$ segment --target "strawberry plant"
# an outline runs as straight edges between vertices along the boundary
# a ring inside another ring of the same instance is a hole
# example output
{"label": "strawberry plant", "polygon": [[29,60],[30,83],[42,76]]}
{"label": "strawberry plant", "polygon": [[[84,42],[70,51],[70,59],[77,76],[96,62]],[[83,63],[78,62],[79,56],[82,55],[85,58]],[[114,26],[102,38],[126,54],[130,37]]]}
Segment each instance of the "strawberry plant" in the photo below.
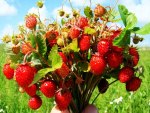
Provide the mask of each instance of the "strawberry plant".
{"label": "strawberry plant", "polygon": [[[6,43],[7,61],[3,68],[3,72],[7,79],[13,79],[17,82],[19,91],[27,93],[30,97],[29,103],[28,104],[30,108],[36,110],[42,105],[42,101],[41,94],[48,98],[53,98],[56,103],[55,109],[56,108],[61,111],[66,111],[72,113],[86,113],[91,109],[97,110],[94,105],[90,105],[95,101],[99,94],[104,94],[107,90],[114,82],[118,81],[122,84],[126,84],[126,91],[135,91],[141,86],[143,72],[140,71],[141,69],[138,63],[140,57],[137,48],[133,43],[137,44],[143,40],[139,35],[145,35],[150,33],[150,24],[147,24],[141,28],[136,26],[137,24],[137,19],[135,15],[122,5],[118,5],[118,9],[121,19],[113,12],[116,12],[114,8],[103,6],[98,4],[94,9],[88,6],[84,8],[84,12],[73,9],[72,14],[65,16],[65,11],[61,10],[59,13],[61,17],[61,22],[56,21],[46,24],[40,20],[40,15],[31,14],[27,15],[25,21],[25,25],[19,27],[19,33],[9,37],[4,37],[3,41]],[[91,104],[89,103],[93,92],[98,87],[99,92]],[[110,26],[118,21],[122,20],[124,27],[114,26]],[[38,8],[42,8],[43,4],[41,0],[37,4]]]}

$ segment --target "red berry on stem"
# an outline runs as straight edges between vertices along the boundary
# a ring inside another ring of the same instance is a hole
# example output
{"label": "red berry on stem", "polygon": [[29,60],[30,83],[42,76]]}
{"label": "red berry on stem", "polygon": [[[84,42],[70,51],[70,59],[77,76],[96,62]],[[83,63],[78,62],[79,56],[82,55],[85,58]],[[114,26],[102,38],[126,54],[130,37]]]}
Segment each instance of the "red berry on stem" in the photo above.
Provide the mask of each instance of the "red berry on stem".
{"label": "red berry on stem", "polygon": [[134,71],[133,68],[126,66],[127,67],[123,67],[120,71],[118,77],[119,81],[123,83],[125,83],[129,81],[133,76],[134,75]]}
{"label": "red berry on stem", "polygon": [[95,9],[94,8],[94,13],[96,17],[101,17],[106,13],[106,9],[102,6],[101,5],[97,5]]}
{"label": "red berry on stem", "polygon": [[14,75],[14,68],[13,70],[10,66],[10,64],[5,64],[3,68],[3,73],[7,79],[12,79]]}
{"label": "red berry on stem", "polygon": [[32,83],[34,76],[36,73],[36,69],[35,68],[28,65],[29,64],[22,65],[24,64],[20,65],[19,65],[15,71],[16,82],[17,82],[19,86],[20,84],[20,86],[25,88],[26,87],[27,87]]}
{"label": "red berry on stem", "polygon": [[68,62],[68,58],[66,56],[63,52],[58,52],[61,57],[63,62],[66,63]]}
{"label": "red berry on stem", "polygon": [[26,27],[32,30],[32,29],[36,27],[37,21],[36,17],[32,15],[31,15],[27,17],[26,20]]}
{"label": "red berry on stem", "polygon": [[72,96],[70,91],[65,91],[67,92],[57,92],[55,95],[55,100],[57,105],[61,111],[66,110],[68,107],[72,99]]}
{"label": "red berry on stem", "polygon": [[73,39],[78,38],[80,34],[80,32],[79,28],[78,28],[75,26],[71,28],[69,34],[70,38]]}
{"label": "red berry on stem", "polygon": [[79,41],[79,47],[81,51],[87,51],[90,47],[90,36],[86,35],[82,35],[80,40]]}
{"label": "red berry on stem", "polygon": [[88,19],[86,17],[82,17],[82,16],[78,18],[77,25],[79,27],[82,29],[87,26],[88,26]]}
{"label": "red berry on stem", "polygon": [[42,101],[40,97],[36,95],[32,97],[29,99],[28,105],[31,109],[35,110],[39,108],[40,108],[41,104],[42,106]]}
{"label": "red berry on stem", "polygon": [[106,65],[106,63],[103,57],[95,55],[93,56],[92,57],[90,61],[90,71],[95,75],[101,75],[105,69]]}
{"label": "red berry on stem", "polygon": [[107,61],[108,65],[112,68],[116,68],[120,66],[120,65],[123,61],[123,55],[119,53],[115,52],[111,51],[113,52],[110,52],[107,56]]}
{"label": "red berry on stem", "polygon": [[138,77],[133,77],[131,80],[126,83],[126,90],[129,91],[135,91],[140,87],[142,80]]}
{"label": "red berry on stem", "polygon": [[29,96],[33,96],[36,95],[37,87],[34,83],[33,85],[29,87],[25,87],[25,89],[24,89]]}
{"label": "red berry on stem", "polygon": [[132,47],[130,48],[129,49],[129,53],[131,56],[131,61],[133,66],[136,66],[138,64],[139,58],[139,54],[136,48]]}
{"label": "red berry on stem", "polygon": [[55,83],[52,81],[45,81],[45,82],[41,84],[40,90],[46,97],[51,98],[55,95],[56,87]]}

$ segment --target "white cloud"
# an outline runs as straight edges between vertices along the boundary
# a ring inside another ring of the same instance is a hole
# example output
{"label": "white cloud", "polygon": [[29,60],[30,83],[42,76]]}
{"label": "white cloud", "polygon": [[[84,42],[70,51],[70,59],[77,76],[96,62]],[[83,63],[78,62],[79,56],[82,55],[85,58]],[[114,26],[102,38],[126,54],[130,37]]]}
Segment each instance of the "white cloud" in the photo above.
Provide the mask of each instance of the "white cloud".
{"label": "white cloud", "polygon": [[125,5],[129,10],[130,11],[134,13],[135,13],[135,14],[137,17],[139,22],[143,24],[150,22],[150,15],[149,17],[150,11],[150,0],[139,0],[141,1],[138,0],[140,2],[136,2],[138,1],[136,0],[123,0],[121,1],[120,2],[120,3]]}
{"label": "white cloud", "polygon": [[[42,21],[46,19],[48,16],[47,17],[48,13],[48,12],[45,6],[43,6],[43,7],[39,9],[40,17],[40,18]],[[31,14],[33,13],[39,15],[38,12],[38,8],[34,7],[33,6],[30,10],[29,8],[28,14],[32,13]]]}
{"label": "white cloud", "polygon": [[15,15],[17,13],[17,9],[12,5],[7,3],[7,1],[5,0],[0,0],[0,16],[4,16]]}
{"label": "white cloud", "polygon": [[3,28],[2,32],[2,36],[7,35],[5,34],[11,35],[15,32],[13,26],[8,24]]}

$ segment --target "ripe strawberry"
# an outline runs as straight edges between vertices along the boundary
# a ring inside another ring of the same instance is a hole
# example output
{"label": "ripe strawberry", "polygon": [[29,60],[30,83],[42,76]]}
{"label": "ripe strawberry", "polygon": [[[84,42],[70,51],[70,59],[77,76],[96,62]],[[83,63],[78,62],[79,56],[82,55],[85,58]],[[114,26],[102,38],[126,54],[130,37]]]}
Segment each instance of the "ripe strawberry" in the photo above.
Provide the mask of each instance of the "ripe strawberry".
{"label": "ripe strawberry", "polygon": [[130,48],[129,49],[129,53],[131,56],[131,61],[133,66],[136,66],[138,64],[139,58],[139,54],[136,48],[132,47]]}
{"label": "ripe strawberry", "polygon": [[32,30],[32,29],[36,27],[37,21],[36,17],[32,15],[31,15],[27,17],[26,20],[26,27]]}
{"label": "ripe strawberry", "polygon": [[72,27],[70,30],[69,35],[71,39],[74,39],[79,37],[80,33],[80,32],[79,28],[75,27]]}
{"label": "ripe strawberry", "polygon": [[63,52],[58,52],[61,57],[63,62],[66,63],[68,62],[68,60],[66,56]]}
{"label": "ripe strawberry", "polygon": [[119,53],[113,51],[111,52],[107,55],[107,61],[108,65],[112,68],[116,68],[120,66],[120,65],[123,61],[123,55]]}
{"label": "ripe strawberry", "polygon": [[127,67],[123,67],[120,71],[118,77],[119,81],[123,83],[125,83],[129,81],[133,76],[134,75],[134,71],[133,68],[126,66]]}
{"label": "ripe strawberry", "polygon": [[55,83],[52,81],[45,81],[45,82],[41,84],[40,90],[46,97],[51,98],[55,95],[56,87]]}
{"label": "ripe strawberry", "polygon": [[116,46],[112,46],[112,50],[116,52],[121,53],[123,52],[123,48],[121,47]]}
{"label": "ripe strawberry", "polygon": [[106,63],[103,57],[95,55],[93,56],[92,57],[90,61],[90,71],[95,75],[101,75],[105,69],[106,65]]}
{"label": "ripe strawberry", "polygon": [[69,68],[64,62],[61,67],[62,68],[60,68],[56,70],[56,75],[57,73],[60,77],[65,78],[69,73]]}
{"label": "ripe strawberry", "polygon": [[106,92],[109,86],[109,84],[107,80],[103,78],[103,80],[102,78],[98,84],[98,89],[101,94],[102,92],[102,94]]}
{"label": "ripe strawberry", "polygon": [[15,71],[16,82],[17,82],[19,86],[20,84],[20,86],[25,88],[26,87],[27,87],[32,83],[34,76],[36,72],[36,69],[35,68],[28,65],[29,64],[23,64],[25,65],[22,64],[20,65],[19,65]]}
{"label": "ripe strawberry", "polygon": [[90,36],[86,35],[82,35],[80,40],[79,41],[79,47],[81,51],[87,51],[90,47]]}
{"label": "ripe strawberry", "polygon": [[133,77],[131,80],[126,83],[126,90],[129,91],[135,91],[140,87],[142,80],[141,79],[137,77]]}
{"label": "ripe strawberry", "polygon": [[12,79],[14,75],[14,68],[13,70],[10,66],[10,64],[5,64],[3,68],[3,73],[7,79]]}
{"label": "ripe strawberry", "polygon": [[42,106],[42,101],[40,97],[36,95],[32,97],[29,99],[28,105],[31,109],[35,110],[39,108],[40,108],[41,104]]}
{"label": "ripe strawberry", "polygon": [[110,44],[109,40],[100,40],[97,45],[97,51],[101,54],[99,55],[104,55],[108,52],[111,47],[111,42]]}
{"label": "ripe strawberry", "polygon": [[33,85],[29,87],[25,87],[24,89],[29,96],[33,96],[36,95],[37,87],[34,83]]}
{"label": "ripe strawberry", "polygon": [[28,43],[23,43],[21,47],[21,52],[24,54],[26,54],[32,51],[32,46],[30,42],[26,42]]}
{"label": "ripe strawberry", "polygon": [[88,19],[84,17],[83,18],[82,16],[78,18],[77,25],[79,27],[82,29],[87,26],[88,26]]}
{"label": "ripe strawberry", "polygon": [[106,9],[102,6],[101,5],[97,5],[95,9],[94,8],[94,13],[96,17],[101,17],[106,13]]}
{"label": "ripe strawberry", "polygon": [[55,95],[55,100],[57,105],[61,111],[66,110],[70,103],[72,99],[72,96],[70,91],[65,91],[67,92],[57,92]]}

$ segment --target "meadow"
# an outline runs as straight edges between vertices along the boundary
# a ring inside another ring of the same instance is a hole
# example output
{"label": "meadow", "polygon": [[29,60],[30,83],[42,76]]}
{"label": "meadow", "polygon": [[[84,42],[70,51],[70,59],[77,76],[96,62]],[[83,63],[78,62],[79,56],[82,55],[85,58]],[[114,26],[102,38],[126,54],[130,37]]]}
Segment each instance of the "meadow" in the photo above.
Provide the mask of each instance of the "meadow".
{"label": "meadow", "polygon": [[[97,100],[96,100],[94,104],[98,107],[99,111],[99,113],[150,113],[150,50],[144,49],[146,50],[140,50],[140,58],[139,65],[145,66],[144,67],[144,77],[143,77],[141,86],[139,90],[133,93],[134,92],[127,92],[125,89],[125,85],[118,82],[115,83],[111,86],[110,87],[105,94],[99,96]],[[0,45],[0,94],[0,113],[50,113],[50,110],[54,104],[52,99],[48,99],[43,96],[42,97],[43,103],[41,108],[35,111],[29,109],[28,105],[28,101],[29,97],[26,93],[19,93],[17,84],[12,80],[6,80],[2,73],[2,69],[3,65],[5,62],[6,55],[4,51],[4,45]],[[91,103],[98,91],[96,89],[91,99]]]}

